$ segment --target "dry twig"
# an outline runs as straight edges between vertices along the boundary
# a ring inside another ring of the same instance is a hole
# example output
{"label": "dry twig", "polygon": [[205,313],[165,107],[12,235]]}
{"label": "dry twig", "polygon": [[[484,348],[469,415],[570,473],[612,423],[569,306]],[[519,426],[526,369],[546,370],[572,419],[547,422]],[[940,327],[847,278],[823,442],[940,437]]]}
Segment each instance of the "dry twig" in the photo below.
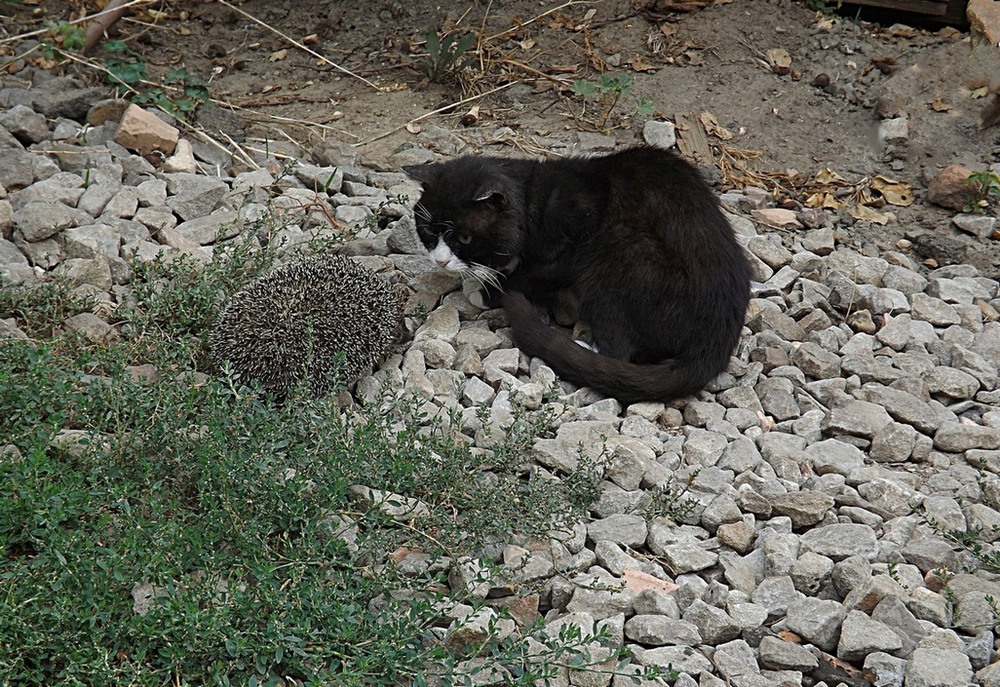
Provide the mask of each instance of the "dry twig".
{"label": "dry twig", "polygon": [[[122,11],[128,8],[139,5],[148,4],[158,0],[131,0],[113,7],[111,3],[103,10],[92,15],[88,15],[77,19],[68,21],[67,24],[73,25],[91,21],[98,20],[110,13]],[[45,28],[1,39],[0,40],[0,45],[48,33],[51,30],[47,27]]]}
{"label": "dry twig", "polygon": [[89,23],[86,30],[84,47],[81,52],[85,55],[89,55],[102,39],[109,28],[122,17],[131,4],[125,0],[110,0],[104,10]]}

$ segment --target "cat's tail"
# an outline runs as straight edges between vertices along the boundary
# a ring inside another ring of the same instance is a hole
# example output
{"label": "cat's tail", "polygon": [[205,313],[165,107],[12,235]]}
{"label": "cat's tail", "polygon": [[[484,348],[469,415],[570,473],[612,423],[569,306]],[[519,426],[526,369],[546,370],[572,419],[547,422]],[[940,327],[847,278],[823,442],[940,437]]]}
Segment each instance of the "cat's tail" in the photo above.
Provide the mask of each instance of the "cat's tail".
{"label": "cat's tail", "polygon": [[602,355],[578,344],[562,331],[544,324],[527,298],[519,292],[509,292],[504,295],[503,305],[512,328],[515,341],[522,352],[542,359],[561,377],[576,384],[590,387],[625,404],[646,401],[667,401],[689,395],[701,389],[718,374],[719,370],[711,370],[709,361],[687,364],[678,360],[669,360],[656,364],[636,364]]}

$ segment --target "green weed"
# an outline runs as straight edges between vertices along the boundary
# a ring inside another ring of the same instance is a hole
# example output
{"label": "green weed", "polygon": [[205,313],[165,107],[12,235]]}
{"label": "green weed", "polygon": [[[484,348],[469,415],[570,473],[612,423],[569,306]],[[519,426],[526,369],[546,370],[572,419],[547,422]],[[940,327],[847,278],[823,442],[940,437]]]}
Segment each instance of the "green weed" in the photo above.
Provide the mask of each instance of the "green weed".
{"label": "green weed", "polygon": [[645,509],[644,516],[649,520],[659,517],[665,517],[677,522],[683,522],[698,506],[698,502],[687,495],[690,485],[697,476],[698,472],[696,471],[691,473],[683,484],[678,483],[672,476],[662,484],[652,489],[652,497],[649,506]]}
{"label": "green weed", "polygon": [[[17,450],[0,450],[0,483],[7,485],[0,505],[0,673],[10,685],[288,685],[466,684],[476,675],[501,674],[506,684],[527,686],[567,668],[624,672],[628,657],[609,651],[590,657],[595,637],[570,635],[548,638],[535,626],[504,636],[494,625],[480,644],[459,648],[442,641],[443,609],[459,601],[478,607],[476,600],[447,598],[447,561],[482,554],[484,544],[516,532],[539,538],[569,526],[584,514],[597,487],[592,478],[549,480],[527,470],[525,456],[535,436],[547,431],[552,417],[519,409],[491,450],[473,450],[446,416],[428,417],[418,399],[390,396],[369,406],[342,408],[333,400],[297,393],[280,407],[217,370],[205,352],[205,336],[227,295],[269,267],[275,255],[256,240],[239,238],[218,246],[209,265],[185,258],[132,264],[131,298],[112,314],[121,336],[101,347],[52,335],[65,317],[88,307],[66,284],[0,291],[0,317],[13,317],[35,338],[0,342],[0,443]],[[383,491],[391,503],[420,503],[420,508],[401,515],[358,498],[356,484]],[[392,553],[418,550],[432,563],[421,574],[396,568]],[[145,363],[156,369],[154,380],[134,378],[130,366]],[[608,655],[623,662],[608,667]]]}
{"label": "green weed", "polygon": [[209,100],[208,88],[198,79],[182,68],[169,71],[161,85],[150,85],[146,62],[141,55],[126,47],[122,41],[107,41],[104,48],[111,54],[104,61],[111,85],[115,86],[121,96],[131,94],[133,102],[140,104],[151,104],[183,120],[188,120],[198,107]]}
{"label": "green weed", "polygon": [[968,554],[973,562],[974,568],[981,569],[993,574],[1000,574],[1000,548],[996,543],[1000,535],[1000,526],[993,525],[988,531],[981,526],[969,527],[965,529],[949,529],[945,527],[935,519],[929,516],[923,506],[917,506],[916,511],[922,522],[931,528],[934,533],[954,545],[954,550]]}
{"label": "green weed", "polygon": [[442,83],[456,79],[461,72],[474,63],[474,57],[469,54],[476,42],[475,36],[471,33],[459,35],[447,33],[441,39],[436,32],[426,34],[426,45],[428,54],[422,58],[419,63],[428,78],[433,82]]}
{"label": "green weed", "polygon": [[[650,101],[632,97],[633,85],[631,77],[627,74],[611,75],[602,73],[596,83],[588,80],[578,80],[573,83],[573,93],[582,100],[583,108],[579,118],[589,123],[599,130],[605,131],[615,127],[608,124],[624,100],[632,100],[632,110],[622,115],[626,120],[634,116],[643,117],[652,114],[655,105]],[[596,111],[593,115],[587,112],[587,107],[592,104],[596,106]]]}
{"label": "green weed", "polygon": [[63,51],[78,52],[84,47],[86,35],[84,29],[79,25],[62,20],[57,22],[47,22],[49,40],[43,40],[40,44],[40,50],[43,57],[48,60],[58,60],[63,58]]}
{"label": "green weed", "polygon": [[1000,203],[1000,175],[985,171],[977,171],[970,174],[965,183],[972,189],[972,197],[962,210],[966,212],[971,212],[979,214],[985,214],[993,203]]}

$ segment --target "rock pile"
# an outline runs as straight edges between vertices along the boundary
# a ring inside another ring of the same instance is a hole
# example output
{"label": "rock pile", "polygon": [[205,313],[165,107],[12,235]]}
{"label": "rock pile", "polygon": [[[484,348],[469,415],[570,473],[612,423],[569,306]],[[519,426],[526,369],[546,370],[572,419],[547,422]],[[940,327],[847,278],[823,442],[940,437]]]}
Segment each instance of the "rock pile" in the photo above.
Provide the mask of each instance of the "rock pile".
{"label": "rock pile", "polygon": [[[129,295],[130,259],[149,260],[160,253],[210,260],[213,245],[249,231],[290,251],[316,237],[353,233],[344,251],[409,288],[411,313],[425,305],[427,317],[408,317],[413,340],[355,389],[359,403],[375,402],[384,385],[420,397],[429,415],[456,416],[470,443],[487,450],[520,406],[557,411],[555,436],[537,440],[530,455],[538,470],[559,478],[587,458],[599,462],[605,474],[590,522],[549,541],[515,539],[494,551],[506,577],[483,581],[474,560],[455,563],[451,583],[526,620],[543,613],[550,631],[572,624],[589,634],[602,628],[640,664],[680,670],[676,685],[757,687],[811,685],[1000,686],[1000,665],[995,652],[1000,586],[993,543],[1000,535],[1000,297],[998,283],[965,264],[925,271],[901,250],[872,258],[839,244],[829,217],[800,216],[807,229],[778,232],[749,220],[750,210],[768,209],[766,193],[725,193],[734,227],[754,262],[755,280],[745,335],[729,369],[697,397],[678,404],[641,403],[628,406],[562,384],[541,360],[527,360],[513,345],[500,311],[484,310],[474,286],[436,270],[415,239],[412,213],[397,197],[416,197],[417,187],[399,172],[378,171],[348,156],[281,168],[263,157],[258,168],[229,174],[216,149],[182,138],[162,166],[127,127],[141,114],[84,125],[84,110],[50,111],[24,101],[0,116],[0,280],[20,284],[62,275],[112,308]],[[466,144],[450,133],[433,128],[419,146],[400,151],[392,165],[458,152]],[[447,641],[466,644],[491,627],[516,632],[485,609],[444,634]],[[994,560],[993,569],[943,536],[948,531],[974,533]],[[114,334],[112,325],[89,313],[65,324],[99,340]],[[566,672],[560,685],[632,684],[627,677]],[[664,508],[660,496],[686,484],[682,500]],[[272,235],[259,220],[270,212],[284,217]],[[5,321],[0,336],[18,336],[16,321]],[[11,103],[19,94],[0,93],[0,102]],[[582,148],[607,144],[585,138]],[[646,517],[659,504],[664,515]]]}

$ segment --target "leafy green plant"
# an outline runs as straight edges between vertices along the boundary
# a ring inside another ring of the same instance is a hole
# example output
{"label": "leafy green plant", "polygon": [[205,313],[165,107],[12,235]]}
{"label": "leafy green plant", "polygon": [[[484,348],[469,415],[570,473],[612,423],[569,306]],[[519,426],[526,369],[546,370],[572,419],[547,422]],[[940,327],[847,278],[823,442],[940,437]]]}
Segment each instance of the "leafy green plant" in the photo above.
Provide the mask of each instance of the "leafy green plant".
{"label": "leafy green plant", "polygon": [[644,514],[647,519],[652,519],[658,517],[665,517],[677,522],[683,522],[699,505],[697,501],[687,495],[689,487],[699,473],[695,471],[689,475],[685,483],[681,484],[672,476],[663,483],[653,489],[651,501]]}
{"label": "leafy green plant", "polygon": [[[573,93],[583,101],[583,108],[580,117],[591,123],[599,130],[607,130],[613,113],[618,109],[624,98],[630,99],[633,92],[632,78],[627,74],[609,75],[611,74],[601,74],[596,83],[586,80],[578,80],[573,83]],[[627,119],[634,116],[647,116],[655,110],[651,101],[633,97],[633,110],[623,116]],[[587,106],[592,102],[596,103],[596,114],[588,117]]]}
{"label": "leafy green plant", "polygon": [[993,203],[1000,203],[1000,175],[985,171],[977,171],[970,174],[965,183],[972,189],[972,197],[962,210],[966,212],[985,213]]}
{"label": "leafy green plant", "polygon": [[974,566],[995,574],[1000,574],[1000,546],[996,543],[1000,535],[1000,526],[993,525],[988,531],[981,526],[970,527],[966,529],[948,529],[929,515],[923,507],[919,506],[916,511],[923,523],[927,525],[939,536],[954,545],[954,550],[968,554],[974,562]]}
{"label": "leafy green plant", "polygon": [[110,54],[104,61],[110,83],[116,87],[120,95],[131,94],[133,102],[140,104],[151,104],[183,120],[187,120],[200,105],[208,101],[209,95],[207,87],[198,79],[183,68],[172,70],[166,76],[162,85],[150,85],[146,62],[138,53],[126,47],[122,41],[107,41],[105,48]]}
{"label": "leafy green plant", "polygon": [[48,35],[52,41],[41,41],[40,50],[44,58],[50,60],[62,59],[63,51],[77,52],[85,46],[85,30],[79,25],[73,24],[64,20],[47,23]]}
{"label": "leafy green plant", "polygon": [[[569,526],[584,514],[597,487],[592,478],[551,480],[525,469],[525,455],[535,436],[548,432],[552,416],[518,407],[490,450],[472,449],[448,415],[426,416],[423,402],[388,389],[382,401],[349,408],[299,392],[279,406],[214,367],[204,348],[205,335],[226,296],[272,264],[274,252],[260,246],[252,226],[246,238],[219,244],[209,265],[185,258],[133,264],[132,298],[113,313],[120,337],[100,346],[51,335],[64,318],[84,307],[66,284],[0,291],[0,317],[13,317],[36,338],[0,341],[0,432],[1,482],[9,487],[0,503],[0,634],[5,640],[0,667],[6,685],[279,685],[297,680],[308,685],[466,684],[474,675],[501,674],[506,684],[526,686],[564,669],[626,671],[627,658],[613,651],[592,652],[601,637],[567,634],[547,638],[537,625],[503,636],[492,623],[483,642],[460,649],[442,640],[443,609],[459,601],[479,610],[481,602],[447,595],[448,560],[482,556],[483,544],[517,531],[536,538]],[[358,486],[381,490],[388,506],[410,502],[421,506],[403,515],[358,497]],[[417,550],[431,562],[420,573],[398,567],[391,553]],[[156,378],[143,380],[133,375],[133,364],[151,364]]]}
{"label": "leafy green plant", "polygon": [[420,60],[420,65],[427,76],[431,81],[440,83],[455,79],[463,71],[474,63],[474,57],[469,54],[476,42],[475,36],[471,32],[460,35],[449,33],[440,38],[436,32],[426,34],[426,45],[428,54]]}
{"label": "leafy green plant", "polygon": [[35,285],[26,285],[5,286],[0,282],[0,313],[5,313],[3,317],[15,317],[28,334],[34,336],[52,336],[59,325],[68,317],[91,310],[95,304],[94,299],[88,295],[75,291],[69,281],[62,279],[54,279]]}

